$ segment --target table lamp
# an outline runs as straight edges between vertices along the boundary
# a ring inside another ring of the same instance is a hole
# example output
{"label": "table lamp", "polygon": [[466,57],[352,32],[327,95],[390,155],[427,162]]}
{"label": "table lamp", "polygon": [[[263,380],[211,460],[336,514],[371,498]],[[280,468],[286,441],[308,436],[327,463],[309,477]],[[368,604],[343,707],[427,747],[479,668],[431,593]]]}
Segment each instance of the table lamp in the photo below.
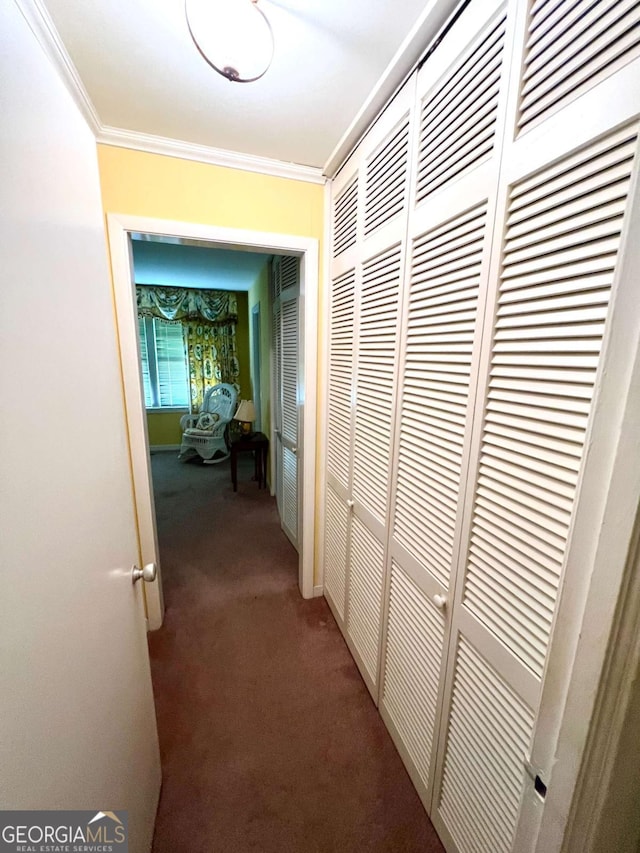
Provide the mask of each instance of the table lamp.
{"label": "table lamp", "polygon": [[237,410],[234,416],[234,419],[242,423],[242,438],[250,438],[252,435],[252,425],[256,418],[256,414],[254,404],[252,400],[241,400]]}

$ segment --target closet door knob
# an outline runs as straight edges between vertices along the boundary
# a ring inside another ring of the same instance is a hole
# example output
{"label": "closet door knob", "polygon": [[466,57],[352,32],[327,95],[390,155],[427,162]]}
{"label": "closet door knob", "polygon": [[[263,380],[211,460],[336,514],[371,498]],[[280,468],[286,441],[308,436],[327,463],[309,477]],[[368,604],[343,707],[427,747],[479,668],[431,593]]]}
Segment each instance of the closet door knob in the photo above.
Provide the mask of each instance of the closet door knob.
{"label": "closet door knob", "polygon": [[134,565],[132,568],[132,581],[134,584],[141,579],[149,583],[153,582],[156,578],[157,572],[156,563],[149,563],[141,569]]}
{"label": "closet door knob", "polygon": [[447,599],[444,595],[436,594],[433,598],[433,602],[438,609],[443,610],[446,608],[447,603]]}
{"label": "closet door knob", "polygon": [[354,501],[350,499],[345,502],[350,509],[354,507]]}

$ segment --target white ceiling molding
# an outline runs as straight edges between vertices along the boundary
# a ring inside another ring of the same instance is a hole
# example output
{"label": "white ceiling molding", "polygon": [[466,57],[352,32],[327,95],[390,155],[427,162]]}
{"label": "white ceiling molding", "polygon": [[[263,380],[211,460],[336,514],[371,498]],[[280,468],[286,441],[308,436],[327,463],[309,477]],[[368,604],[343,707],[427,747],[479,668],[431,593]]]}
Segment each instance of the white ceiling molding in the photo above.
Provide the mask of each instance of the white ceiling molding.
{"label": "white ceiling molding", "polygon": [[327,178],[332,179],[364,135],[368,128],[416,67],[455,10],[460,4],[460,0],[431,0],[425,6],[424,10],[403,42],[345,133],[328,159],[322,171]]}
{"label": "white ceiling molding", "polygon": [[54,66],[70,94],[93,133],[97,135],[101,125],[97,112],[88,94],[48,12],[40,0],[14,0],[17,6],[45,53]]}
{"label": "white ceiling molding", "polygon": [[60,76],[96,138],[100,143],[236,169],[323,185],[325,181],[321,169],[186,142],[105,126],[102,122],[47,10],[40,0],[14,0],[17,6],[38,41]]}
{"label": "white ceiling molding", "polygon": [[173,157],[273,176],[323,185],[326,181],[321,169],[237,152],[153,135],[115,128],[102,126],[96,136],[99,143],[156,154]]}

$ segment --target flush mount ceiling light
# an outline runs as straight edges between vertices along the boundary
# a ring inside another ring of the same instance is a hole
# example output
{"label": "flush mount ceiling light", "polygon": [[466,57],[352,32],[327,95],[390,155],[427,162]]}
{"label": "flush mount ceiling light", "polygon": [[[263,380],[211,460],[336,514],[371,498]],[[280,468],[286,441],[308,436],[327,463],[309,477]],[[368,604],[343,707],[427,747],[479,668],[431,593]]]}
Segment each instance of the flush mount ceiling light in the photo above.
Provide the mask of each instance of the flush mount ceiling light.
{"label": "flush mount ceiling light", "polygon": [[186,0],[185,11],[191,37],[202,56],[217,72],[233,82],[252,82],[262,77],[269,67],[273,56],[274,42],[271,27],[265,15],[257,5],[257,0]]}

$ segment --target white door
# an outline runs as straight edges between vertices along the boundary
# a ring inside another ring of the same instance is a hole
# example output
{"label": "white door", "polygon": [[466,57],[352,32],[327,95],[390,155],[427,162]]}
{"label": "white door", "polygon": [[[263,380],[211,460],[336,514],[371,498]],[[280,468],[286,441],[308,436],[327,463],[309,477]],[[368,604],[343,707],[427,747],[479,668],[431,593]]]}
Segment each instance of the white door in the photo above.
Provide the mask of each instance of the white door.
{"label": "white door", "polygon": [[0,6],[0,63],[2,123],[0,153],[4,174],[0,204],[2,287],[0,382],[3,391],[0,561],[2,580],[0,600],[0,809],[59,809],[128,810],[131,852],[149,851],[160,784],[160,766],[144,619],[142,584],[132,585],[131,569],[138,552],[121,385],[106,253],[94,138],[13,2]]}
{"label": "white door", "polygon": [[377,701],[379,654],[385,574],[385,551],[389,513],[390,456],[397,399],[396,369],[400,316],[400,289],[404,259],[406,223],[402,217],[409,185],[409,115],[414,87],[406,85],[362,144],[354,158],[335,183],[334,250],[331,271],[329,332],[329,381],[327,431],[327,460],[325,592],[345,633],[349,645],[372,696]]}
{"label": "white door", "polygon": [[409,244],[405,278],[403,335],[400,360],[398,412],[389,552],[389,593],[386,609],[380,708],[428,811],[431,807],[436,763],[439,707],[441,703],[447,643],[451,624],[451,601],[460,536],[462,503],[475,405],[475,385],[486,294],[499,159],[499,106],[506,100],[503,66],[506,15],[499,2],[471,3],[418,74],[414,119],[414,167],[409,216]]}
{"label": "white door", "polygon": [[274,260],[273,291],[274,367],[274,411],[275,425],[274,436],[276,463],[276,497],[283,530],[297,550],[299,545],[299,480],[298,449],[300,425],[299,418],[300,354],[299,337],[300,285],[299,258],[291,256],[283,256]]}
{"label": "white door", "polygon": [[[404,213],[407,241],[397,382],[401,393],[390,405],[371,406],[370,392],[383,365],[390,365],[384,387],[395,380],[391,357],[398,322],[368,274],[370,263],[390,261],[374,226],[383,202],[367,210],[370,185],[393,176],[402,156],[393,152],[394,134],[383,147],[386,167],[366,158],[367,147],[400,103],[400,95],[389,105],[334,181],[333,250],[330,295],[324,566],[326,594],[446,849],[468,853],[550,850],[549,834],[561,835],[570,801],[558,811],[558,790],[571,797],[568,781],[578,768],[556,762],[556,742],[600,525],[610,485],[606,475],[614,441],[621,371],[610,370],[608,358],[622,365],[619,328],[632,329],[638,277],[631,265],[637,242],[628,209],[637,187],[640,102],[640,5],[629,1],[477,2],[470,3],[416,74],[416,99],[410,127],[411,189]],[[364,441],[379,425],[389,423],[391,436],[382,430],[369,445],[384,448],[379,460]],[[563,724],[565,741],[573,741],[579,726]],[[387,527],[386,547],[375,523]],[[380,677],[374,684],[376,653],[380,659]],[[380,637],[381,577],[384,620]]]}

